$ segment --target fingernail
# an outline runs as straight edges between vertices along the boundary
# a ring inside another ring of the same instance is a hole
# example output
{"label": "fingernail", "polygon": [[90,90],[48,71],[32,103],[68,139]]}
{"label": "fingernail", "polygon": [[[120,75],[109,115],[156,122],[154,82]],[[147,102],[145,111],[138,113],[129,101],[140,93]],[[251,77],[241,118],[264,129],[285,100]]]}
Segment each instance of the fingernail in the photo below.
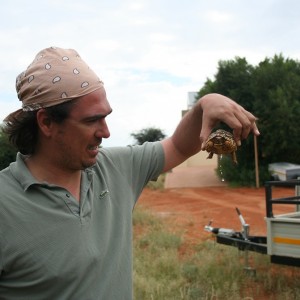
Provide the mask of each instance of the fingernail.
{"label": "fingernail", "polygon": [[239,139],[237,142],[237,146],[241,146],[241,141]]}

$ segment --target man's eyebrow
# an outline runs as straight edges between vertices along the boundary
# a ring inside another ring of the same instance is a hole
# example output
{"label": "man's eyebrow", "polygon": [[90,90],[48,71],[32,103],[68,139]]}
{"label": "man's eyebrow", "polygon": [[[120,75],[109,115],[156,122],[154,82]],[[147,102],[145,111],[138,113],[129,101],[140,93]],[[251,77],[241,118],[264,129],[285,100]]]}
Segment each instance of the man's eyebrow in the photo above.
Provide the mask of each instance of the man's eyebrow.
{"label": "man's eyebrow", "polygon": [[110,114],[111,114],[113,110],[111,109],[111,110],[107,112],[109,113],[103,114],[97,114],[85,117],[82,119],[83,121],[94,120],[104,118]]}

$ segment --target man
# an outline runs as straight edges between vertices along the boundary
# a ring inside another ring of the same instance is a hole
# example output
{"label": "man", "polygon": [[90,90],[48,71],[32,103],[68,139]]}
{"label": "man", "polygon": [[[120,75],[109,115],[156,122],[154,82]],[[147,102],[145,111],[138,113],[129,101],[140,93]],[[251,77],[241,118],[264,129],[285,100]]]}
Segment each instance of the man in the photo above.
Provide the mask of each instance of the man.
{"label": "man", "polygon": [[251,131],[258,135],[254,116],[230,99],[217,94],[206,95],[197,102],[193,108],[180,122],[173,135],[161,142],[147,143],[141,146],[106,148],[99,149],[102,139],[111,136],[105,119],[112,111],[102,82],[80,57],[76,51],[52,47],[42,50],[25,72],[17,77],[16,89],[23,108],[7,116],[5,131],[11,141],[19,150],[16,161],[0,173],[1,186],[0,197],[0,299],[110,299],[132,299],[132,210],[144,186],[160,174],[176,166],[200,150],[202,145],[215,125],[221,121],[227,123],[233,130],[236,141],[246,138]]}

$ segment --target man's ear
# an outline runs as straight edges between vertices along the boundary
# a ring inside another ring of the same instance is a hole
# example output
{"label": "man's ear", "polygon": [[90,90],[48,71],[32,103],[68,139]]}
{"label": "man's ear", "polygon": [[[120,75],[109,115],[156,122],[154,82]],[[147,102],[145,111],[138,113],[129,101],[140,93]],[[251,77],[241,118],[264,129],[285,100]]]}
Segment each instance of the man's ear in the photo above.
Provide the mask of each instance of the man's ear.
{"label": "man's ear", "polygon": [[52,130],[52,126],[51,126],[53,123],[49,116],[44,108],[38,110],[36,115],[37,121],[38,126],[43,134],[48,137],[51,135]]}

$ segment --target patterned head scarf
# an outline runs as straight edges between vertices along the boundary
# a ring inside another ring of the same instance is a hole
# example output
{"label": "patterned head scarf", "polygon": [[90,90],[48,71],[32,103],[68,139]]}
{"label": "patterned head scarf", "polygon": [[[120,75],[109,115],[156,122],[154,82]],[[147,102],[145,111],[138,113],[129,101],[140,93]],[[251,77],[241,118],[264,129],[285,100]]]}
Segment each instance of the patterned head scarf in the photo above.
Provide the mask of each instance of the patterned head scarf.
{"label": "patterned head scarf", "polygon": [[38,53],[33,61],[26,70],[19,75],[16,80],[16,88],[19,100],[22,101],[22,109],[10,114],[16,117],[22,112],[33,111],[43,108],[57,105],[88,94],[98,89],[103,87],[103,83],[81,58],[75,50],[71,49],[64,49],[56,47],[51,47],[43,50]]}

